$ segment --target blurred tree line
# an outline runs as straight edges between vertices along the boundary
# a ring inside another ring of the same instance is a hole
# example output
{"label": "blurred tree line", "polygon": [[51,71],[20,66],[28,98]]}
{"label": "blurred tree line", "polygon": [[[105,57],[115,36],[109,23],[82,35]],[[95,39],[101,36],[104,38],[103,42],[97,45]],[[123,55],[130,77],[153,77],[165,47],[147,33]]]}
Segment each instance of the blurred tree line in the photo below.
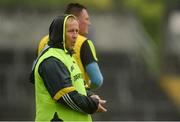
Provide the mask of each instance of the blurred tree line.
{"label": "blurred tree line", "polygon": [[163,65],[164,59],[164,51],[163,47],[166,42],[165,43],[165,39],[164,35],[166,34],[165,31],[168,18],[167,17],[167,13],[171,7],[172,8],[176,7],[180,1],[178,0],[123,0],[122,3],[123,4],[122,8],[127,11],[127,10],[136,15],[143,26],[145,30],[148,34],[154,43],[155,43],[156,47],[153,47],[156,53],[156,56],[155,63],[149,67],[152,69],[157,71],[154,71],[158,73],[162,72]]}
{"label": "blurred tree line", "polygon": [[11,9],[18,9],[16,8],[25,9],[30,9],[34,10],[32,9],[41,10],[45,9],[52,10],[57,10],[62,9],[63,11],[64,5],[65,7],[68,3],[72,2],[76,2],[84,4],[86,7],[87,5],[89,9],[100,11],[98,10],[107,10],[112,7],[113,1],[109,0],[91,0],[87,1],[81,0],[1,0],[0,3],[0,8]]}
{"label": "blurred tree line", "polygon": [[157,76],[160,73],[162,60],[161,50],[161,46],[162,30],[164,16],[166,1],[164,0],[123,0],[123,8],[127,10],[136,15],[138,19],[143,26],[145,30],[148,34],[151,39],[151,40],[148,41],[154,41],[149,43],[154,43],[155,45],[152,49],[156,54],[155,59],[147,59],[152,61],[150,62],[152,63],[146,64],[148,65],[151,72],[156,72]]}
{"label": "blurred tree line", "polygon": [[157,44],[159,44],[161,39],[160,38],[161,32],[161,28],[163,23],[162,22],[165,10],[165,0],[124,0],[124,7],[130,10],[131,10],[139,17],[143,24],[146,29],[146,30]]}
{"label": "blurred tree line", "polygon": [[158,59],[157,60],[155,66],[156,69],[160,69],[162,57],[161,51],[163,40],[162,38],[163,32],[162,30],[164,25],[165,13],[167,9],[167,5],[168,6],[172,4],[176,4],[179,0],[1,0],[0,3],[0,9],[4,8],[7,10],[21,9],[26,10],[61,10],[63,11],[65,6],[70,2],[78,2],[87,6],[89,10],[97,13],[100,12],[100,13],[111,12],[118,13],[123,11],[130,12],[137,16],[138,20],[141,22],[144,27],[146,31],[150,36],[154,43],[156,44],[157,48],[156,50]]}
{"label": "blurred tree line", "polygon": [[70,2],[78,2],[88,6],[89,9],[93,11],[97,11],[103,12],[116,10],[114,11],[119,12],[118,10],[127,10],[132,12],[138,16],[146,29],[146,30],[157,44],[160,45],[161,35],[161,29],[163,22],[165,9],[167,4],[170,4],[178,2],[178,0],[97,0],[85,0],[87,1],[81,0],[1,0],[0,3],[0,8],[12,9],[16,8],[27,9],[52,9],[50,10],[62,9]]}

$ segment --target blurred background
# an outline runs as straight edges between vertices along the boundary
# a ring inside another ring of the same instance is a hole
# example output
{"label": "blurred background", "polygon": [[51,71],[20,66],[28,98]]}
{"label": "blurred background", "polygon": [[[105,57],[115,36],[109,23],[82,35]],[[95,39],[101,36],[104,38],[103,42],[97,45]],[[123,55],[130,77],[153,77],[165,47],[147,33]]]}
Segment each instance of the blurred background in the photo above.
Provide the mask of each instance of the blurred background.
{"label": "blurred background", "polygon": [[40,39],[48,33],[49,26],[53,18],[63,13],[66,5],[71,2],[78,2],[85,5],[88,8],[92,25],[90,28],[90,38],[94,41],[99,60],[99,64],[104,77],[104,83],[102,87],[95,92],[108,101],[106,105],[108,112],[104,113],[100,113],[93,115],[94,120],[111,121],[136,120],[180,120],[180,0],[91,0],[87,1],[81,0],[14,0],[1,0],[0,3],[0,75],[0,120],[8,121],[13,120],[17,121],[24,120],[34,120],[35,116],[35,99],[34,86],[28,80],[29,74],[31,70],[32,63],[36,56],[37,47]]}

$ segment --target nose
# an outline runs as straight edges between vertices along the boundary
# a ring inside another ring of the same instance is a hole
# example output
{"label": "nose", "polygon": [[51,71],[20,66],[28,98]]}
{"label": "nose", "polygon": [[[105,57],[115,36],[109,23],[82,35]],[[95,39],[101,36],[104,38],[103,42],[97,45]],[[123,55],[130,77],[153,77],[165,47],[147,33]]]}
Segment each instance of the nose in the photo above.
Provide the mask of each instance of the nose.
{"label": "nose", "polygon": [[78,32],[74,31],[73,36],[74,41],[76,41],[76,40],[78,36]]}

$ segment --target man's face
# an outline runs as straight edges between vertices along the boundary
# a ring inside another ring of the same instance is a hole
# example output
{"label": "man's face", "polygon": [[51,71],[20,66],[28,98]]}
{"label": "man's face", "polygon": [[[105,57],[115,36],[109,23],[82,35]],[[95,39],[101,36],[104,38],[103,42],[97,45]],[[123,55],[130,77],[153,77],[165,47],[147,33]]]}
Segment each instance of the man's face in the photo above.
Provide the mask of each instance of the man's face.
{"label": "man's face", "polygon": [[88,33],[88,31],[90,23],[89,17],[88,13],[86,9],[83,9],[79,17],[78,16],[79,24],[79,33],[82,35],[86,36]]}
{"label": "man's face", "polygon": [[67,22],[66,23],[66,29],[65,36],[66,42],[65,40],[66,49],[71,49],[69,50],[73,49],[74,46],[79,33],[78,34],[79,30],[79,26],[78,21],[73,18],[68,18]]}

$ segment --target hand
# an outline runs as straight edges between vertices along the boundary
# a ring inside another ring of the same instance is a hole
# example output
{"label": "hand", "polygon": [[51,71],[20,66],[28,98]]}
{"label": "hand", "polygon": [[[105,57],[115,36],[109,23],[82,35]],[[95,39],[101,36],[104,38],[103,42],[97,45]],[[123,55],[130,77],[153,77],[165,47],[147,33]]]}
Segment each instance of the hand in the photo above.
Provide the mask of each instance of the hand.
{"label": "hand", "polygon": [[106,112],[108,110],[106,108],[102,106],[102,105],[106,103],[106,101],[104,100],[99,100],[98,108],[96,112]]}
{"label": "hand", "polygon": [[98,108],[96,112],[106,112],[108,110],[102,106],[102,105],[106,103],[106,100],[102,100],[98,95],[91,95],[90,97],[98,100],[99,101]]}

